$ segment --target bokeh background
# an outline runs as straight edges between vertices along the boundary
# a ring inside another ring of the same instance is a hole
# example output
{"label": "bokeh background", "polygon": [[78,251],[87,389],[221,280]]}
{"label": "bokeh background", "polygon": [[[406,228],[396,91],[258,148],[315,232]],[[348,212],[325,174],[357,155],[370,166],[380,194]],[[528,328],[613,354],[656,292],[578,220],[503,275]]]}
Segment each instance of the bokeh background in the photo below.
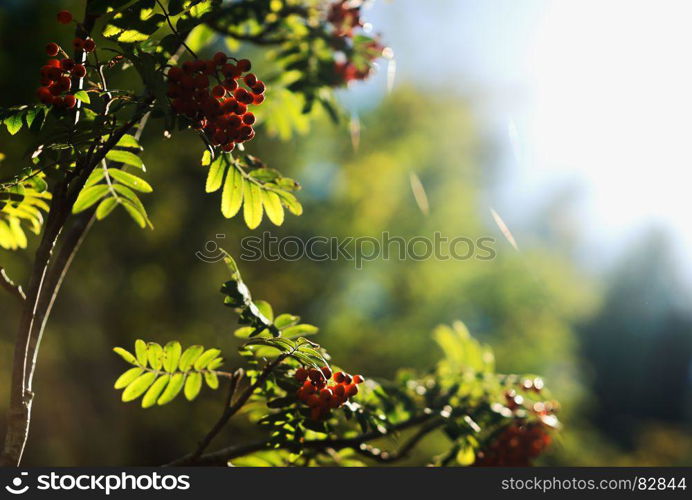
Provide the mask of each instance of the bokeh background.
{"label": "bokeh background", "polygon": [[[339,94],[351,120],[337,127],[324,117],[262,128],[248,149],[303,185],[304,216],[289,216],[281,229],[264,222],[260,228],[278,236],[379,236],[384,230],[401,237],[442,235],[496,238],[494,261],[372,261],[357,271],[352,262],[264,261],[239,263],[255,297],[269,300],[278,312],[292,312],[321,327],[320,339],[341,365],[373,377],[389,377],[400,367],[428,368],[439,355],[428,334],[436,324],[462,319],[477,337],[493,346],[501,372],[540,373],[562,404],[563,437],[542,460],[547,465],[692,465],[692,348],[690,195],[692,83],[690,67],[692,4],[684,0],[554,2],[547,0],[395,0],[377,2],[366,15],[395,53],[394,65],[382,64],[376,77]],[[111,385],[124,366],[110,350],[114,345],[131,346],[135,338],[163,342],[172,339],[224,348],[230,366],[237,364],[234,315],[222,306],[218,287],[226,277],[223,265],[203,263],[194,254],[212,239],[237,255],[240,238],[250,233],[239,219],[222,219],[218,195],[204,195],[204,172],[199,166],[200,144],[192,134],[181,133],[167,141],[155,124],[145,132],[143,155],[155,193],[144,198],[156,230],[142,231],[120,212],[94,227],[75,262],[58,301],[40,353],[32,431],[25,458],[28,465],[80,465],[158,464],[188,452],[218,416],[220,400],[208,390],[193,405],[182,401],[144,411],[135,404],[122,404]],[[45,42],[65,38],[53,16],[60,7],[75,8],[80,2],[0,0],[0,106],[32,101]],[[8,295],[0,295],[0,413],[6,408],[17,308]],[[0,251],[0,262],[20,281],[26,278],[35,239],[28,252]],[[31,138],[2,132],[0,148],[9,161],[19,161]],[[220,437],[217,445],[250,441],[256,430],[239,418]],[[421,180],[431,209],[421,212],[409,183],[412,172]],[[407,463],[420,464],[440,447],[433,437]],[[499,229],[491,211],[500,215],[517,242],[515,249]],[[136,76],[125,74],[121,83],[130,85]]]}

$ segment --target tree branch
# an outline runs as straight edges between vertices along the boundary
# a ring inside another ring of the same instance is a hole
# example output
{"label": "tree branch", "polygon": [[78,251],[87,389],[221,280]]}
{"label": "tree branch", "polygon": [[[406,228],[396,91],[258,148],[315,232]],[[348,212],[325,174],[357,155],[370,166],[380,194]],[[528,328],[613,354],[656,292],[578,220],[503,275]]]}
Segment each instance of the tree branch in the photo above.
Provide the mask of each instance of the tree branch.
{"label": "tree branch", "polygon": [[[415,441],[406,443],[411,447],[404,446],[396,459],[402,458],[408,452],[427,434],[444,424],[444,419],[437,417],[432,413],[423,413],[391,426],[385,434],[375,431],[371,431],[352,438],[313,440],[306,440],[301,444],[304,449],[323,451],[329,449],[337,450],[349,448],[360,450],[362,445],[370,441],[388,436],[396,432],[411,428],[421,424],[427,423],[414,437],[418,436]],[[229,460],[267,449],[282,449],[271,446],[268,440],[248,444],[224,448],[215,452],[204,454],[191,462],[191,456],[184,457],[168,464],[168,466],[200,465],[215,466],[226,465]]]}
{"label": "tree branch", "polygon": [[2,266],[0,266],[0,286],[6,289],[9,293],[13,295],[22,303],[26,300],[26,296],[21,286],[15,284],[7,274]]}
{"label": "tree branch", "polygon": [[[253,384],[249,385],[241,395],[231,405],[232,392],[227,400],[228,402],[222,415],[209,432],[203,438],[195,451],[175,461],[171,465],[178,465],[195,464],[212,441],[235,414],[241,409],[256,390],[263,384],[274,369],[292,354],[293,351],[283,353],[265,367],[257,378]],[[232,384],[231,389],[235,393],[235,384]]]}

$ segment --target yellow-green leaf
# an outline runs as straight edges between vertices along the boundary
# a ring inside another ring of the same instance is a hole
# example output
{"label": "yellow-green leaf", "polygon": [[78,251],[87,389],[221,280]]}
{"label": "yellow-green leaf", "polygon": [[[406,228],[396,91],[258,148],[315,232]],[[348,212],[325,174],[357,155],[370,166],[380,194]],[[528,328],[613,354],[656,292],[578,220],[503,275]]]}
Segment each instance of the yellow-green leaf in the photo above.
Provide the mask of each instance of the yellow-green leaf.
{"label": "yellow-green leaf", "polygon": [[140,367],[133,367],[128,370],[121,375],[116,381],[114,385],[114,389],[122,389],[126,387],[138,377],[142,374],[144,370]]}
{"label": "yellow-green leaf", "polygon": [[109,192],[108,186],[104,184],[99,184],[89,187],[83,188],[73,206],[72,213],[78,213],[87,209],[98,201]]}
{"label": "yellow-green leaf", "polygon": [[163,348],[158,343],[150,342],[147,347],[147,355],[149,364],[154,370],[158,370],[162,368],[163,362]]}
{"label": "yellow-green leaf", "polygon": [[255,229],[261,222],[263,214],[262,197],[261,188],[253,182],[246,182],[244,186],[244,197],[245,201],[243,207],[243,214],[246,225],[250,229]]}
{"label": "yellow-green leaf", "polygon": [[122,402],[128,402],[134,400],[143,394],[151,385],[155,380],[158,374],[151,372],[147,372],[138,377],[126,387],[122,394]]}
{"label": "yellow-green leaf", "polygon": [[164,368],[167,372],[171,373],[177,370],[182,350],[180,343],[176,341],[168,342],[164,348]]}
{"label": "yellow-green leaf", "polygon": [[118,204],[118,200],[112,197],[111,198],[107,198],[101,201],[96,211],[96,216],[97,220],[101,220],[108,216]]}
{"label": "yellow-green leaf", "polygon": [[206,351],[198,357],[194,363],[194,370],[201,370],[205,368],[208,363],[218,356],[221,352],[219,349],[213,348]]}
{"label": "yellow-green leaf", "polygon": [[138,338],[135,342],[135,351],[137,360],[140,365],[145,366],[147,365],[148,354],[147,353],[147,346],[145,342]]}
{"label": "yellow-green leaf", "polygon": [[152,192],[153,190],[152,186],[144,180],[130,173],[120,170],[111,168],[107,170],[111,177],[121,183],[131,188],[141,192],[148,193]]}
{"label": "yellow-green leaf", "polygon": [[245,184],[241,173],[235,167],[227,168],[227,174],[222,195],[221,210],[224,217],[230,218],[237,214],[242,204],[244,192],[243,185]]}
{"label": "yellow-green leaf", "polygon": [[185,350],[181,356],[179,363],[179,368],[181,371],[185,371],[189,370],[197,359],[204,351],[204,347],[200,345],[194,345],[189,347]]}
{"label": "yellow-green leaf", "polygon": [[298,216],[302,214],[303,210],[302,206],[295,196],[293,194],[286,191],[277,191],[278,195],[291,213]]}
{"label": "yellow-green leaf", "polygon": [[278,226],[282,225],[284,218],[284,210],[279,197],[274,191],[262,190],[262,202],[267,215],[271,222]]}
{"label": "yellow-green leaf", "polygon": [[206,383],[210,388],[216,390],[219,386],[219,382],[218,377],[215,373],[211,372],[207,372],[205,373],[204,374],[204,378]]}
{"label": "yellow-green leaf", "polygon": [[217,191],[222,185],[227,166],[225,161],[222,157],[218,157],[210,166],[206,181],[205,190],[208,193]]}
{"label": "yellow-green leaf", "polygon": [[147,391],[142,400],[142,408],[148,408],[154,405],[165,388],[169,381],[171,375],[163,375],[154,382]]}
{"label": "yellow-green leaf", "polygon": [[202,375],[199,373],[192,373],[188,375],[186,382],[185,380],[184,393],[185,397],[191,402],[199,393],[201,389],[202,385]]}
{"label": "yellow-green leaf", "polygon": [[177,373],[170,376],[170,381],[163,393],[159,398],[157,402],[158,405],[162,405],[166,404],[174,399],[179,393],[182,389],[185,381],[185,375],[181,373]]}
{"label": "yellow-green leaf", "polygon": [[133,355],[128,351],[120,347],[116,347],[112,350],[119,355],[127,362],[131,364],[137,364],[137,360],[134,355]]}

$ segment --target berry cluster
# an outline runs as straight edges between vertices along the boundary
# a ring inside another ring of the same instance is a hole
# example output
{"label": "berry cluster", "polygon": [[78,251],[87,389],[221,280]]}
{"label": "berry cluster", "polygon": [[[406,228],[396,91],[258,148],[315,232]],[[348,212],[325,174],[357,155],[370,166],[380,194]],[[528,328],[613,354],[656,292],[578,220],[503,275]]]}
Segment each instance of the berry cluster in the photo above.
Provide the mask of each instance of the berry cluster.
{"label": "berry cluster", "polygon": [[[76,105],[76,99],[73,94],[69,93],[72,87],[72,78],[84,78],[87,73],[86,67],[68,56],[66,52],[55,42],[49,42],[45,48],[46,54],[51,57],[40,71],[40,86],[37,90],[37,97],[43,104],[53,105],[57,108],[70,109]],[[76,51],[93,52],[96,47],[95,42],[91,39],[74,38],[73,46]],[[72,15],[67,11],[60,11],[56,17],[61,24],[67,24],[72,21]],[[57,56],[63,56],[60,60]]]}
{"label": "berry cluster", "polygon": [[[260,105],[264,100],[265,84],[250,72],[251,64],[248,59],[234,60],[235,64],[229,61],[228,55],[218,51],[210,60],[185,61],[180,67],[171,67],[168,72],[168,88],[167,93],[174,111],[193,120],[193,127],[204,131],[212,144],[219,146],[226,151],[233,151],[235,144],[251,140],[255,134],[253,127],[255,115],[247,109],[249,105]],[[211,89],[212,80],[217,82]]]}
{"label": "berry cluster", "polygon": [[360,375],[352,376],[344,372],[337,372],[333,374],[333,385],[328,383],[332,376],[330,368],[325,366],[320,370],[314,368],[308,369],[302,367],[297,369],[294,376],[296,380],[303,383],[296,393],[298,399],[311,408],[311,420],[319,420],[327,416],[331,410],[340,407],[351,397],[355,396],[358,392],[357,385],[362,383],[365,379]]}
{"label": "berry cluster", "polygon": [[519,423],[509,425],[497,437],[487,449],[478,452],[474,466],[531,466],[531,460],[539,456],[551,443],[551,437],[542,423],[531,423],[525,424]]}
{"label": "berry cluster", "polygon": [[377,38],[361,37],[354,37],[354,30],[366,27],[361,17],[361,8],[363,4],[363,0],[340,0],[332,4],[327,14],[327,21],[332,25],[334,38],[333,45],[337,51],[341,51],[334,63],[333,71],[338,84],[347,84],[354,80],[364,80],[371,75],[374,61],[385,53],[385,48]]}
{"label": "berry cluster", "polygon": [[360,10],[363,3],[362,0],[341,0],[332,4],[329,9],[327,16],[327,20],[333,25],[337,36],[352,36],[355,28],[364,26],[360,16]]}

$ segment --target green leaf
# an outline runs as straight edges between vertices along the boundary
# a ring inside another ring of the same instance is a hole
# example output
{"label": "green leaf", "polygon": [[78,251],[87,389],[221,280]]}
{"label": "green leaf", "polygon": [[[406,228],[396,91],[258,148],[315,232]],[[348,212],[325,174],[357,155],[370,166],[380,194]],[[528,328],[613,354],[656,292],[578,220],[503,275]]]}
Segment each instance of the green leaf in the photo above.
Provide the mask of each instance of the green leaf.
{"label": "green leaf", "polygon": [[111,160],[109,161],[117,162],[132,166],[144,170],[144,164],[139,156],[129,151],[113,149],[106,154],[106,159]]}
{"label": "green leaf", "polygon": [[158,343],[150,342],[147,347],[147,356],[150,366],[155,370],[160,370],[163,364],[163,348]]}
{"label": "green leaf", "polygon": [[10,135],[14,135],[22,128],[23,124],[23,114],[20,110],[5,119],[4,122],[8,131]]}
{"label": "green leaf", "polygon": [[186,381],[185,380],[184,393],[185,397],[191,402],[199,393],[201,389],[202,385],[202,375],[196,372],[189,374]]}
{"label": "green leaf", "polygon": [[144,180],[130,173],[120,170],[111,168],[107,171],[112,178],[125,185],[140,192],[149,193],[153,191],[151,185]]}
{"label": "green leaf", "polygon": [[243,214],[246,225],[250,229],[255,229],[261,223],[263,214],[262,197],[261,188],[253,182],[246,182],[244,186],[243,193],[245,201],[243,206],[244,208]]}
{"label": "green leaf", "polygon": [[162,405],[166,404],[171,401],[179,394],[183,387],[185,380],[185,375],[181,373],[175,373],[170,377],[170,381],[163,393],[160,397],[157,402],[158,405]]}
{"label": "green leaf", "polygon": [[120,202],[125,209],[131,217],[141,228],[145,228],[147,225],[147,219],[146,214],[142,214],[139,208],[133,203],[127,199],[121,199]]}
{"label": "green leaf", "polygon": [[208,175],[206,180],[205,191],[209,193],[217,191],[221,186],[224,179],[224,175],[226,171],[227,165],[224,160],[223,162],[221,157],[220,157],[210,165]]}
{"label": "green leaf", "polygon": [[195,360],[194,365],[194,370],[201,370],[205,368],[207,364],[217,357],[221,352],[219,349],[213,348],[206,351]]}
{"label": "green leaf", "polygon": [[90,98],[87,92],[83,90],[80,90],[76,92],[75,91],[74,96],[75,98],[87,104],[90,104]]}
{"label": "green leaf", "polygon": [[267,215],[271,222],[278,226],[282,225],[284,221],[284,210],[279,197],[274,191],[264,190],[261,192],[262,198],[262,202]]}
{"label": "green leaf", "polygon": [[207,370],[215,370],[220,367],[223,363],[223,358],[219,357],[210,362],[207,366]]}
{"label": "green leaf", "polygon": [[101,220],[108,216],[118,204],[117,198],[110,197],[102,200],[97,208],[96,212],[96,216],[97,220]]}
{"label": "green leaf", "polygon": [[126,387],[144,372],[143,368],[139,367],[133,367],[128,370],[121,375],[116,381],[114,385],[114,389],[122,389]]}
{"label": "green leaf", "polygon": [[87,209],[93,205],[109,192],[109,187],[103,184],[99,184],[82,189],[73,206],[72,213],[78,213]]}
{"label": "green leaf", "polygon": [[313,325],[305,324],[300,324],[298,325],[292,326],[282,330],[282,335],[287,338],[312,335],[316,334],[319,328]]}
{"label": "green leaf", "polygon": [[204,351],[204,347],[200,345],[194,345],[187,348],[180,357],[179,366],[180,371],[188,371],[193,365],[193,364],[197,359]]}
{"label": "green leaf", "polygon": [[147,347],[146,343],[140,339],[135,340],[135,351],[137,360],[140,365],[146,367],[148,358]]}
{"label": "green leaf", "polygon": [[137,139],[132,135],[128,134],[124,134],[117,143],[117,147],[118,146],[126,148],[131,148],[142,149],[142,148]]}
{"label": "green leaf", "polygon": [[126,387],[122,394],[122,401],[127,402],[135,400],[145,392],[157,378],[157,374],[153,372],[147,372],[138,377]]}
{"label": "green leaf", "polygon": [[134,355],[133,355],[128,351],[120,347],[116,347],[112,350],[119,355],[127,362],[131,364],[137,364],[137,360]]}
{"label": "green leaf", "polygon": [[227,218],[231,218],[236,215],[242,205],[244,190],[243,191],[244,180],[241,174],[236,167],[228,168],[222,196],[221,210],[224,217]]}
{"label": "green leaf", "polygon": [[203,153],[201,160],[201,166],[206,167],[210,166],[212,162],[212,155],[210,150],[206,149]]}
{"label": "green leaf", "polygon": [[164,348],[164,356],[165,356],[163,365],[165,370],[170,373],[171,373],[177,370],[179,361],[181,356],[182,349],[180,343],[176,341],[168,342]]}
{"label": "green leaf", "polygon": [[264,316],[271,322],[273,321],[274,317],[272,306],[266,301],[262,300],[254,300],[255,305],[259,310],[262,315]]}
{"label": "green leaf", "polygon": [[219,386],[219,382],[218,377],[216,373],[210,372],[205,372],[204,375],[204,379],[209,388],[216,390]]}
{"label": "green leaf", "polygon": [[168,383],[170,379],[170,375],[167,374],[160,377],[153,383],[144,396],[142,400],[142,408],[148,408],[156,404],[156,402]]}
{"label": "green leaf", "polygon": [[291,193],[284,191],[277,191],[278,195],[291,213],[298,216],[302,214],[303,210],[302,205],[298,201],[296,197]]}
{"label": "green leaf", "polygon": [[285,313],[278,316],[274,321],[274,325],[279,329],[283,329],[296,324],[300,319],[301,317],[290,314]]}

